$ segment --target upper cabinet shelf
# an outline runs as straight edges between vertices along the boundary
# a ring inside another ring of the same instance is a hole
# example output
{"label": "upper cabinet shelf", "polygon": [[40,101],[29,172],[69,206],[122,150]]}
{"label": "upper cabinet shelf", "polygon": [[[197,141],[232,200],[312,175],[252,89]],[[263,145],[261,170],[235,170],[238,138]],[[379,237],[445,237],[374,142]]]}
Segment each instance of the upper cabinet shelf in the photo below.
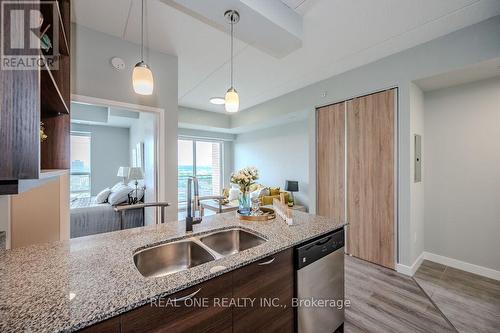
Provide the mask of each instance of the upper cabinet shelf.
{"label": "upper cabinet shelf", "polygon": [[[54,53],[61,55],[69,56],[70,54],[69,32],[70,28],[70,5],[68,0],[59,0],[54,2],[48,2],[40,6],[40,11],[43,16],[43,22],[41,28],[42,36],[46,35],[51,43],[52,47],[57,46],[56,52],[50,51],[50,54]],[[47,56],[47,51],[43,53]],[[54,34],[57,33],[57,36]]]}
{"label": "upper cabinet shelf", "polygon": [[46,61],[50,55],[55,61],[55,66],[50,68],[46,67],[42,69],[41,76],[41,110],[42,118],[56,116],[65,114],[69,114],[70,98],[70,43],[68,38],[70,35],[70,0],[59,0],[45,5],[41,5],[40,10],[44,18],[44,21],[41,27],[41,32],[45,35],[52,45],[47,51],[42,49],[41,53],[41,57]]}
{"label": "upper cabinet shelf", "polygon": [[70,96],[70,90],[69,92],[70,84],[69,79],[64,78],[67,76],[66,70],[69,70],[69,65],[65,63],[69,61],[69,57],[62,56],[59,60],[59,69],[53,70],[46,68],[42,69],[41,74],[41,111],[42,117],[46,117],[55,116],[63,114],[69,114]]}

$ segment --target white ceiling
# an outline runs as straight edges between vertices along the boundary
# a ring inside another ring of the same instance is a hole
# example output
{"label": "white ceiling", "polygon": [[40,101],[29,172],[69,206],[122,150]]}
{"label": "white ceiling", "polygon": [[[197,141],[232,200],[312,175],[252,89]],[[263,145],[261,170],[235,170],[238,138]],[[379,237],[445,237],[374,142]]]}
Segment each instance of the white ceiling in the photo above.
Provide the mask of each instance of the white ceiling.
{"label": "white ceiling", "polygon": [[500,58],[496,58],[478,63],[459,70],[448,73],[444,73],[431,77],[418,80],[414,82],[425,92],[446,88],[468,83],[500,76]]}
{"label": "white ceiling", "polygon": [[295,11],[300,14],[304,14],[307,9],[307,7],[311,5],[315,1],[311,0],[279,0],[287,6]]}
{"label": "white ceiling", "polygon": [[[235,88],[239,91],[242,110],[310,84],[444,35],[464,27],[500,14],[500,1],[495,0],[326,0],[271,0],[281,1],[303,16],[303,36],[302,47],[285,57],[277,58],[239,40],[235,41]],[[146,0],[146,43],[150,48],[178,56],[179,66],[179,105],[211,111],[223,112],[223,106],[211,105],[207,100],[213,96],[222,96],[229,87],[229,38],[226,30],[219,29],[169,5],[169,0]],[[140,42],[140,0],[73,0],[73,21],[93,29],[134,42]],[[238,25],[234,34],[238,37]]]}

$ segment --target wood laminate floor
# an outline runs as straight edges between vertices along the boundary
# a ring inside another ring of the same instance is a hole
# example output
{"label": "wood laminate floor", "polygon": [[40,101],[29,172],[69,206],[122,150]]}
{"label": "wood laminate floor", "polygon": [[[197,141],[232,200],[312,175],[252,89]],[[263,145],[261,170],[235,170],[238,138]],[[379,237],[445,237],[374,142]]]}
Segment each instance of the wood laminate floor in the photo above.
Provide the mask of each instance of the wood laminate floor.
{"label": "wood laminate floor", "polygon": [[425,260],[422,264],[414,276],[415,279],[449,320],[456,328],[461,333],[477,332],[486,333],[496,333],[500,332],[500,282],[477,275]]}
{"label": "wood laminate floor", "polygon": [[345,332],[376,332],[385,333],[396,332],[400,333],[409,332],[457,332],[418,285],[413,278],[407,277],[394,271],[346,255],[345,260],[345,291],[346,299],[351,300],[351,307],[346,309]]}

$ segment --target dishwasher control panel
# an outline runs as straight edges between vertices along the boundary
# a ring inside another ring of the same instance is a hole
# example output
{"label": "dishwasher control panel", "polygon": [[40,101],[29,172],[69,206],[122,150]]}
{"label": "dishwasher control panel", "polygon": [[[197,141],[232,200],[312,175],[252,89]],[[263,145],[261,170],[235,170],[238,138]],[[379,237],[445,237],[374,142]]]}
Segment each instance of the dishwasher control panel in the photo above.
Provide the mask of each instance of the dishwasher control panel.
{"label": "dishwasher control panel", "polygon": [[313,241],[311,241],[304,245],[302,245],[296,248],[296,268],[299,269],[306,266],[327,255],[331,253],[344,247],[345,242],[344,235],[344,229],[331,233]]}

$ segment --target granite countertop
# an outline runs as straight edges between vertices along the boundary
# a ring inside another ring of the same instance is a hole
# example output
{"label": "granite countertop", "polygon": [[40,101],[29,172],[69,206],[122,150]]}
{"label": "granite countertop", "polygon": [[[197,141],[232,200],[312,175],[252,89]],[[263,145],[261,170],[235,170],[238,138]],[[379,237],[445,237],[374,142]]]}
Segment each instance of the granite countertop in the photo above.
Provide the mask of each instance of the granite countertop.
{"label": "granite countertop", "polygon": [[[137,270],[133,261],[133,255],[137,249],[156,244],[173,241],[186,237],[184,222],[175,222],[73,239],[69,241],[49,243],[0,252],[0,332],[72,332],[146,304],[151,298],[168,295],[288,248],[323,234],[343,227],[344,223],[330,219],[296,211],[294,217],[295,225],[289,226],[280,218],[266,222],[255,222],[239,221],[234,212],[204,217],[202,223],[194,226],[194,235],[220,229],[243,227],[263,236],[269,241],[262,245],[167,276],[156,278],[145,278]],[[215,266],[227,267],[215,273],[209,271]]]}

